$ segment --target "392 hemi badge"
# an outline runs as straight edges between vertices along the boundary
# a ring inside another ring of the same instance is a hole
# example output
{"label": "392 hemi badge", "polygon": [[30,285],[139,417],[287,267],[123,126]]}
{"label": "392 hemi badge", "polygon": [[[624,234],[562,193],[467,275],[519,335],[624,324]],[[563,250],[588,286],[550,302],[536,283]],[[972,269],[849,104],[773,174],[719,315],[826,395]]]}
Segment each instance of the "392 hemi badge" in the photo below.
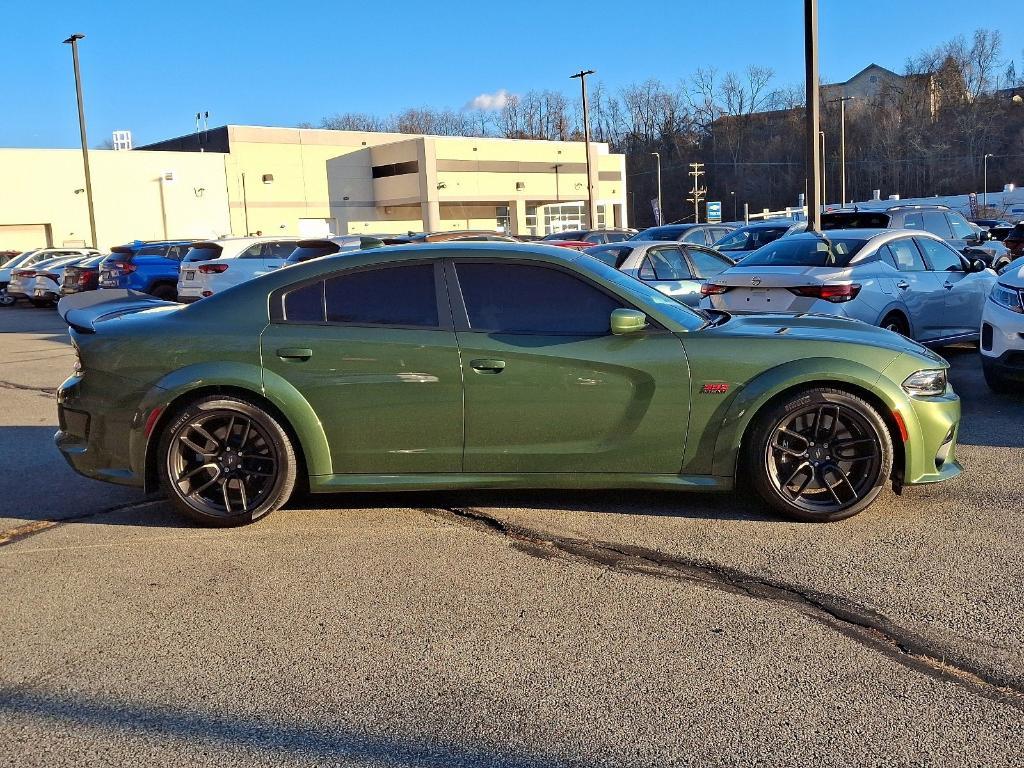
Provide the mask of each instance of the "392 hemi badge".
{"label": "392 hemi badge", "polygon": [[728,392],[729,388],[729,384],[725,383],[706,383],[702,386],[701,393],[704,394],[724,394]]}

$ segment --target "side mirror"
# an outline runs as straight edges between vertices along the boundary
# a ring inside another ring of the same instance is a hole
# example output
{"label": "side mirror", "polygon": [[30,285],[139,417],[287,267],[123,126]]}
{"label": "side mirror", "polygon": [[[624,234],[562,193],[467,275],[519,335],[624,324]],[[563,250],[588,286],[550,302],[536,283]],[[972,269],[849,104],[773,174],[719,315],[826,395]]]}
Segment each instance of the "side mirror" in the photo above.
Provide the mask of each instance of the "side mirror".
{"label": "side mirror", "polygon": [[971,270],[973,272],[981,272],[985,270],[987,266],[983,260],[979,259],[975,259],[970,262]]}
{"label": "side mirror", "polygon": [[610,318],[610,326],[612,334],[617,335],[627,335],[639,332],[643,330],[647,327],[647,318],[644,312],[631,309],[620,308],[612,311]]}
{"label": "side mirror", "polygon": [[987,230],[982,230],[978,235],[978,241],[983,242],[988,241],[992,239],[991,233]]}

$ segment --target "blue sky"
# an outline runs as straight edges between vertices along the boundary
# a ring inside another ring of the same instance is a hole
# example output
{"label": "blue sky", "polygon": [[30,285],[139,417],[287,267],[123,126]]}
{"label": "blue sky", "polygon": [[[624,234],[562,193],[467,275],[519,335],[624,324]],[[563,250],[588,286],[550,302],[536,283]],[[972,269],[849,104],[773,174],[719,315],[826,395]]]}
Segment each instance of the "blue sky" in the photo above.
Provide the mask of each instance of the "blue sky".
{"label": "blue sky", "polygon": [[[263,0],[178,0],[174,2],[60,1],[6,4],[0,36],[0,146],[70,147],[78,143],[70,49],[60,43],[73,31],[88,35],[80,46],[91,144],[96,145],[118,128],[131,128],[137,144],[190,132],[196,110],[210,110],[210,126],[227,123],[291,125],[345,110],[388,114],[410,106],[461,107],[480,94],[550,88],[576,95],[567,75],[583,67],[595,69],[603,83],[613,88],[655,77],[672,84],[701,66],[740,70],[753,63],[772,67],[777,87],[803,83],[802,0],[624,3],[619,0],[591,0],[586,5],[594,19],[582,18],[574,3],[414,2],[410,0],[270,2]],[[1021,60],[1020,14],[1011,3],[971,4],[958,0],[820,0],[821,68],[825,80],[844,80],[872,61],[900,71],[908,55],[979,27],[1004,29],[1004,55]]]}

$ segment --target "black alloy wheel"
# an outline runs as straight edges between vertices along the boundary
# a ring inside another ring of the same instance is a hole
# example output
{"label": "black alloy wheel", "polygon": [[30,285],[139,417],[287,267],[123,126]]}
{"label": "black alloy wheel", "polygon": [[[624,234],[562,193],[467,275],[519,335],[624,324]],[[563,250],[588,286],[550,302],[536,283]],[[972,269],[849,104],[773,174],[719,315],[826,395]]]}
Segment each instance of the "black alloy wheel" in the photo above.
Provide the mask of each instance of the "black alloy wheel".
{"label": "black alloy wheel", "polygon": [[287,434],[273,417],[250,403],[232,398],[212,397],[189,405],[164,429],[159,455],[161,484],[174,505],[186,515],[202,523],[223,526],[236,525],[254,521],[283,505],[290,495],[295,483],[296,471],[295,455]]}
{"label": "black alloy wheel", "polygon": [[784,514],[806,521],[833,521],[854,515],[869,505],[877,496],[891,472],[893,457],[891,437],[883,420],[872,406],[860,398],[840,390],[814,389],[791,396],[760,416],[748,455],[755,487],[766,501]]}

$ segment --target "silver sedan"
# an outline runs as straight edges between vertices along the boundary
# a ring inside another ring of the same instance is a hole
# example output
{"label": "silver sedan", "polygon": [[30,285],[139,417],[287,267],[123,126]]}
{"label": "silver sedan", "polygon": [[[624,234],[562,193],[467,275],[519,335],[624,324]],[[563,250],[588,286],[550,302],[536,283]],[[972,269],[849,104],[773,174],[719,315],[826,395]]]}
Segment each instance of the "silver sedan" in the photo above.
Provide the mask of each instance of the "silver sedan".
{"label": "silver sedan", "polygon": [[980,260],[970,261],[939,237],[925,231],[901,229],[854,229],[796,234],[767,244],[702,287],[702,307],[731,311],[810,313],[838,315],[867,322],[934,346],[978,339],[981,313],[997,275]]}
{"label": "silver sedan", "polygon": [[719,275],[734,264],[733,260],[708,247],[678,242],[629,240],[585,249],[585,253],[638,279],[649,284],[659,291],[689,306],[697,306],[701,298],[701,286],[709,279]]}

